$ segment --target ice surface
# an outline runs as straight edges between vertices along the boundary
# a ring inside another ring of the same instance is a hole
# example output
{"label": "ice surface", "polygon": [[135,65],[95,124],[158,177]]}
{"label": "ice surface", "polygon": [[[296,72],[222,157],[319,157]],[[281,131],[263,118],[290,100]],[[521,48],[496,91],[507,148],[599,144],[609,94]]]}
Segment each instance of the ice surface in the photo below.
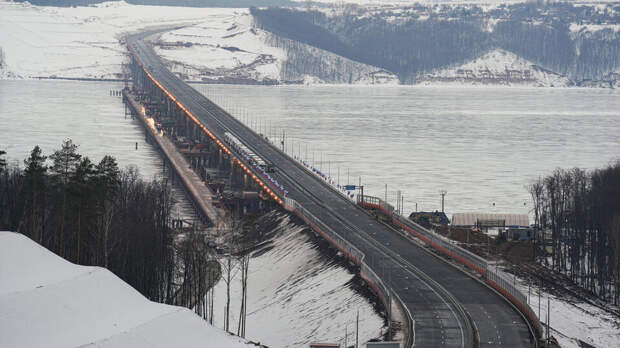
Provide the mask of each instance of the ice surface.
{"label": "ice surface", "polygon": [[117,347],[248,347],[246,342],[211,326],[186,308],[164,305],[150,301],[105,268],[80,266],[67,262],[23,235],[10,232],[0,232],[0,347],[80,347],[84,346]]}

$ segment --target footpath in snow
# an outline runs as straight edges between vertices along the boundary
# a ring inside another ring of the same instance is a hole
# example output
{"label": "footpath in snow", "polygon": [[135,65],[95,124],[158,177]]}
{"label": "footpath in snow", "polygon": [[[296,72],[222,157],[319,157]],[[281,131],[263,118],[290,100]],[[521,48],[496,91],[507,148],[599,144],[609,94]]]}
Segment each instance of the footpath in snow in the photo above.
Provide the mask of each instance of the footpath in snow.
{"label": "footpath in snow", "polygon": [[23,235],[10,232],[0,232],[0,347],[83,347],[87,346],[110,347],[247,347],[255,345],[209,325],[189,309],[151,302],[108,270],[100,267],[90,267],[75,265],[59,257]]}

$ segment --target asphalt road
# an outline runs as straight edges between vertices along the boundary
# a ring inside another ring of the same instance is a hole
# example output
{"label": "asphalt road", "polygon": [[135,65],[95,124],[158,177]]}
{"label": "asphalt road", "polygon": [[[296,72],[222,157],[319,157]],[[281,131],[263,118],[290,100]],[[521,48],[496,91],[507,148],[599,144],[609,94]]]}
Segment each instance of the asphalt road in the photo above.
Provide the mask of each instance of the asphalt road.
{"label": "asphalt road", "polygon": [[[499,295],[483,284],[399,233],[375,220],[345,197],[327,186],[324,182],[276,149],[264,139],[239,122],[169,71],[146,43],[142,39],[146,34],[137,34],[126,39],[146,69],[180,102],[191,112],[213,133],[222,140],[225,132],[230,132],[263,158],[274,164],[277,169],[275,177],[289,192],[289,196],[353,244],[365,254],[367,263],[401,299],[414,318],[415,347],[466,347],[475,339],[483,347],[528,347],[533,346],[527,324],[514,308]],[[476,328],[473,332],[468,327]]]}

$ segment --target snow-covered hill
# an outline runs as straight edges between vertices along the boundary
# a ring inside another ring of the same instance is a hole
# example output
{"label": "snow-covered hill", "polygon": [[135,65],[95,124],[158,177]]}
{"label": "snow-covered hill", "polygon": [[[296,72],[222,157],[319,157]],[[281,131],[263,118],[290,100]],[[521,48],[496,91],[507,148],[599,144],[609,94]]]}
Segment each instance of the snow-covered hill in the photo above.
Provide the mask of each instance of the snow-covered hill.
{"label": "snow-covered hill", "polygon": [[125,33],[139,30],[146,27],[161,26],[171,26],[181,24],[198,23],[214,10],[213,9],[154,6],[138,6],[128,4],[122,1],[105,3],[87,7],[40,7],[26,3],[0,2],[0,43],[4,56],[4,61],[0,70],[0,78],[66,77],[77,78],[121,78],[122,65],[126,60],[126,48],[118,41]]}
{"label": "snow-covered hill", "polygon": [[543,69],[529,61],[517,56],[510,52],[499,49],[495,49],[478,58],[465,63],[459,66],[443,69],[426,74],[419,78],[417,83],[427,85],[457,84],[476,85],[538,86],[547,87],[564,87],[570,85],[569,79],[565,77]]}
{"label": "snow-covered hill", "polygon": [[206,16],[200,24],[164,33],[156,43],[156,52],[167,61],[170,68],[180,75],[189,80],[242,82],[247,81],[266,82],[279,80],[282,61],[286,60],[286,53],[282,50],[265,44],[266,32],[252,28],[252,18],[248,9],[211,9],[210,13]]}
{"label": "snow-covered hill", "polygon": [[110,347],[249,347],[254,345],[211,326],[188,309],[151,302],[105,268],[78,266],[62,259],[23,235],[9,232],[0,232],[0,347],[83,347],[87,346]]}

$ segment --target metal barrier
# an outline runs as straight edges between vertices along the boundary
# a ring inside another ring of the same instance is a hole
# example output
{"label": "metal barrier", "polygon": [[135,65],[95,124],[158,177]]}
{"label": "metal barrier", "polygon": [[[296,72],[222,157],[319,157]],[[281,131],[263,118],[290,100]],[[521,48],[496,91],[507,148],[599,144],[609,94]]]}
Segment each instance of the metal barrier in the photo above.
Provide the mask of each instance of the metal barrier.
{"label": "metal barrier", "polygon": [[459,246],[453,241],[423,227],[407,218],[395,213],[394,207],[386,202],[377,197],[370,196],[358,197],[358,205],[380,210],[391,217],[393,223],[398,226],[427,243],[437,250],[459,262],[469,268],[482,275],[485,279],[486,283],[493,287],[518,308],[518,309],[533,325],[537,336],[542,338],[542,328],[539,319],[527,302],[527,296],[522,293],[517,287],[514,278],[512,281],[505,277],[502,273],[489,269],[488,264],[486,260]]}
{"label": "metal barrier", "polygon": [[[297,215],[303,220],[314,230],[320,233],[326,239],[344,253],[354,262],[360,266],[360,275],[370,286],[384,304],[387,312],[389,327],[391,330],[391,294],[389,289],[375,272],[364,262],[365,254],[323,222],[302,206],[296,201],[289,197],[284,197],[284,207]],[[407,311],[408,320],[411,325],[413,319]],[[412,331],[409,335],[413,335]],[[411,329],[414,326],[410,325]]]}

